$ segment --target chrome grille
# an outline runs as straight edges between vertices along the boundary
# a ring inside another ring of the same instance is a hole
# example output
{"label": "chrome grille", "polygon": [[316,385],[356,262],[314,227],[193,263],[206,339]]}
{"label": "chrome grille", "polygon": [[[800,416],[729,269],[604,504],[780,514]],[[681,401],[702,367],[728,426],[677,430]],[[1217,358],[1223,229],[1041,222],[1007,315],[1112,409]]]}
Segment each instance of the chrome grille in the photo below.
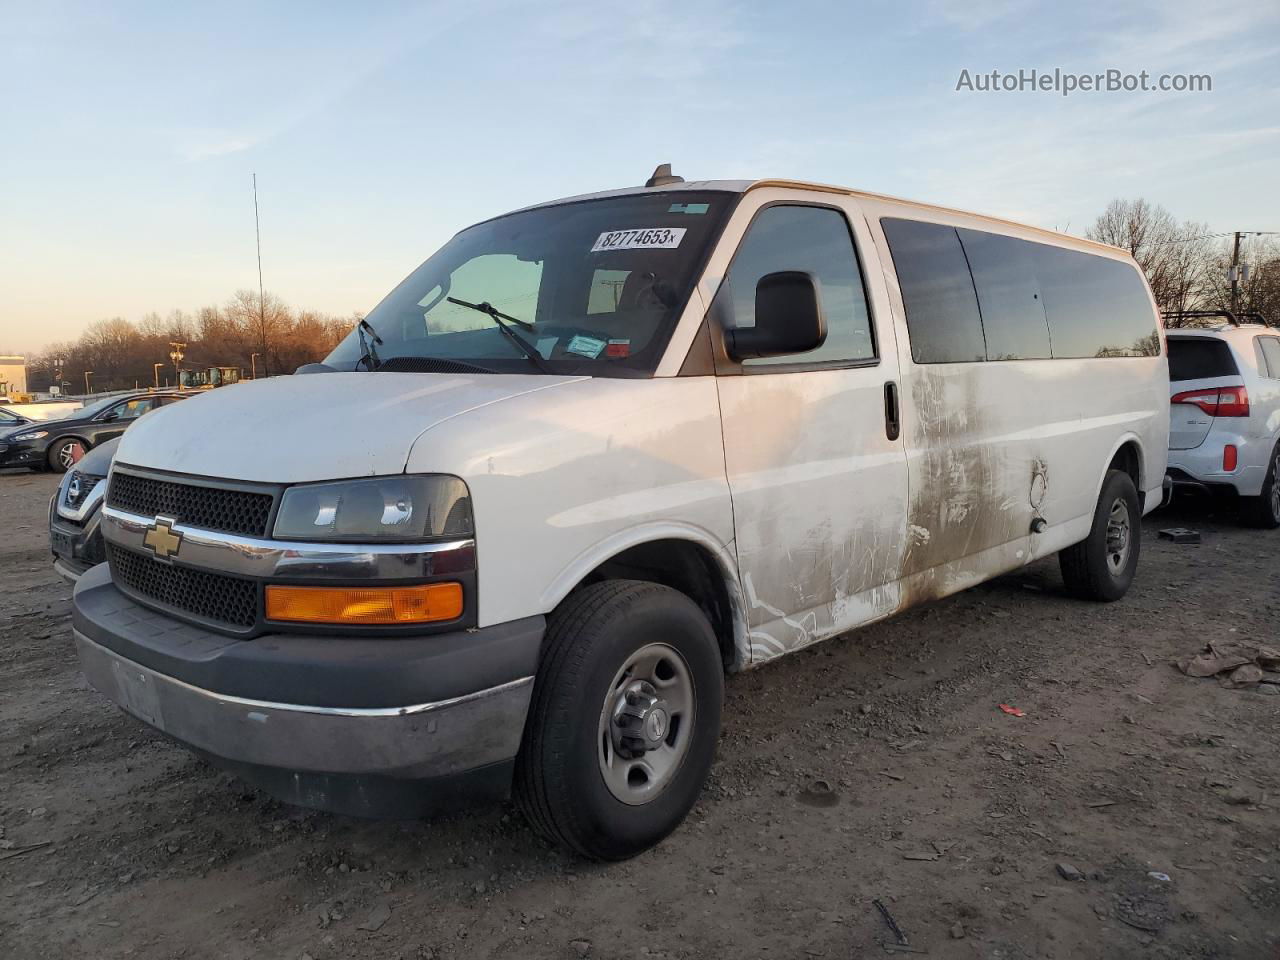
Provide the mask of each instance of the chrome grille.
{"label": "chrome grille", "polygon": [[117,471],[113,473],[106,503],[112,507],[146,517],[163,516],[173,518],[182,524],[203,529],[259,537],[267,536],[274,497],[269,493],[183,483]]}
{"label": "chrome grille", "polygon": [[105,477],[75,473],[68,485],[64,502],[69,508],[77,508],[86,500],[92,490],[102,481]]}
{"label": "chrome grille", "polygon": [[162,563],[147,556],[107,543],[107,554],[114,581],[136,596],[197,617],[243,630],[250,630],[258,621],[258,589],[255,581]]}

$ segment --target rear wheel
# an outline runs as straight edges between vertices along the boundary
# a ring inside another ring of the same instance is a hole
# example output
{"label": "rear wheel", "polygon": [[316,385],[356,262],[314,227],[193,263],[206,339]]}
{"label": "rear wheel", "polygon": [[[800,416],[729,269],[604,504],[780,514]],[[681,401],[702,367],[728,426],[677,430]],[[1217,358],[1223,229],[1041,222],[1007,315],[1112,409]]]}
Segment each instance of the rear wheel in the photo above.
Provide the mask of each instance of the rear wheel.
{"label": "rear wheel", "polygon": [[1280,527],[1280,474],[1280,444],[1272,452],[1271,458],[1260,496],[1243,498],[1242,508],[1243,516],[1251,525],[1265,529],[1275,529]]}
{"label": "rear wheel", "polygon": [[87,449],[83,441],[76,438],[66,438],[55,442],[50,448],[47,457],[50,469],[61,474],[72,468],[84,455]]}
{"label": "rear wheel", "polygon": [[613,579],[575,591],[551,616],[516,772],[515,796],[528,821],[545,837],[579,855],[600,860],[624,860],[656,844],[677,827],[695,803],[711,767],[718,738],[723,694],[723,670],[715,634],[701,610],[684,594],[659,584]]}
{"label": "rear wheel", "polygon": [[1141,511],[1135,486],[1129,475],[1119,470],[1112,470],[1107,473],[1095,511],[1090,534],[1084,541],[1059,552],[1060,567],[1068,592],[1079,598],[1108,602],[1117,600],[1125,595],[1135,576],[1141,545]]}

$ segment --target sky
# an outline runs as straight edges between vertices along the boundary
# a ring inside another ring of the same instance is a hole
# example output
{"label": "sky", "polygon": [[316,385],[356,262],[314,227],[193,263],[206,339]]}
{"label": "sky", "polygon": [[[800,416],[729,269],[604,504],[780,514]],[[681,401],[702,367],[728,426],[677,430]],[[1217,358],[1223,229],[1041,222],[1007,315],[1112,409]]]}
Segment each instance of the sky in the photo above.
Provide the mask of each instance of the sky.
{"label": "sky", "polygon": [[[455,231],[478,220],[541,200],[641,183],[661,161],[688,179],[779,177],[820,181],[930,201],[1082,234],[1111,199],[1143,197],[1216,231],[1280,229],[1280,3],[1183,0],[1034,3],[1029,0],[745,3],[650,0],[529,3],[92,3],[0,0],[0,322],[0,351],[36,352],[47,343],[75,338],[93,320],[226,302],[236,289],[257,287],[252,174],[258,175],[264,284],[293,306],[337,314],[366,311]],[[957,89],[963,75],[1054,71],[1211,75],[1209,92],[987,92]]]}

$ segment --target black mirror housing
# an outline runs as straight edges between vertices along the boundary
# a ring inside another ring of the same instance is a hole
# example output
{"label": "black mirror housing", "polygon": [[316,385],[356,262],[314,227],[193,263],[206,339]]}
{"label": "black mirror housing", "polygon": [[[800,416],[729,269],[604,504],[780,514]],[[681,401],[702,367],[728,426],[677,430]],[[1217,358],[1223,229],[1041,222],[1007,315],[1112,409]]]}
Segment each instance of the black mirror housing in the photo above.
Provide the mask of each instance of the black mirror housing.
{"label": "black mirror housing", "polygon": [[755,327],[726,329],[726,349],[735,361],[764,357],[804,353],[819,348],[826,340],[826,325],[818,284],[811,273],[800,271],[780,271],[764,275],[758,282],[755,294]]}

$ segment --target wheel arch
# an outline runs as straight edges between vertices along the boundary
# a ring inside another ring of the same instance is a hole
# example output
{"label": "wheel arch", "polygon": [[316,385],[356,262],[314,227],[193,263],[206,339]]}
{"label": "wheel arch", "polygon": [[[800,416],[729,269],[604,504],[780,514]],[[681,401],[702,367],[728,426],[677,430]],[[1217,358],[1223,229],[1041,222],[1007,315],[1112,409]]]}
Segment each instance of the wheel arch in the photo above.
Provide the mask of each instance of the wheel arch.
{"label": "wheel arch", "polygon": [[743,670],[751,662],[744,603],[734,558],[729,548],[702,528],[682,523],[662,523],[627,530],[583,553],[552,582],[542,596],[543,608],[550,611],[578,587],[605,579],[622,578],[660,583],[686,595],[702,609],[712,624],[727,671]]}
{"label": "wheel arch", "polygon": [[1141,509],[1146,513],[1146,483],[1148,479],[1146,475],[1145,454],[1140,437],[1133,433],[1127,433],[1116,441],[1095,486],[1095,501],[1100,495],[1108,472],[1114,469],[1120,470],[1130,476],[1137,490]]}

